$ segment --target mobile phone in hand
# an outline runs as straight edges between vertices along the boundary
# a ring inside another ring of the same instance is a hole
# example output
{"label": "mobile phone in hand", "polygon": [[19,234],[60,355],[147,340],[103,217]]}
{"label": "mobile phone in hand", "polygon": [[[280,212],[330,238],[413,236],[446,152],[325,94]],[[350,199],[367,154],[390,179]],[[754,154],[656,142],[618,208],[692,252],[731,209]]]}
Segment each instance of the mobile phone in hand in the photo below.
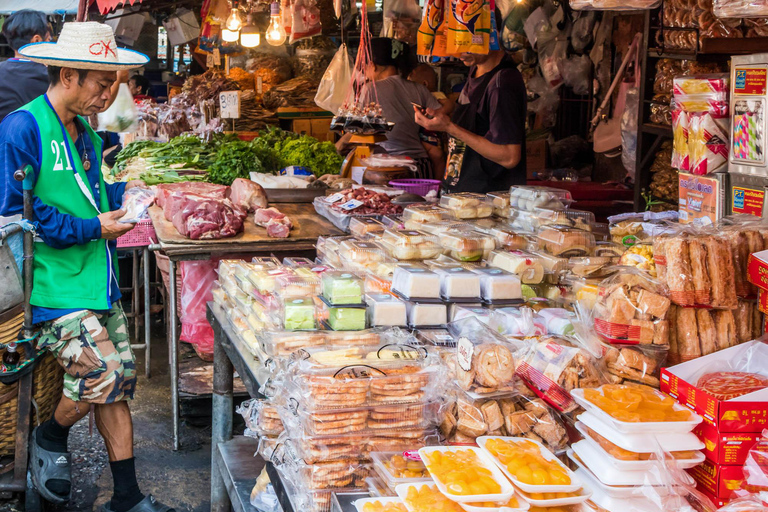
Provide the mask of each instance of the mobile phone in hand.
{"label": "mobile phone in hand", "polygon": [[419,112],[427,118],[431,120],[434,116],[431,115],[427,113],[426,108],[414,102],[411,102],[413,106],[417,108]]}

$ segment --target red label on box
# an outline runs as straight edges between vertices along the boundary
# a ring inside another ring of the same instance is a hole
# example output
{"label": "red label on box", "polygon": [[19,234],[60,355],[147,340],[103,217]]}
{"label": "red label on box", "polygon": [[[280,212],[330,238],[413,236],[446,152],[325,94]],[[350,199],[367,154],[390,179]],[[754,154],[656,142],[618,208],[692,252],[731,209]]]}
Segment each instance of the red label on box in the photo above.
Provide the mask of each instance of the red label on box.
{"label": "red label on box", "polygon": [[737,94],[750,95],[765,95],[768,75],[766,68],[735,68],[734,87],[733,93]]}
{"label": "red label on box", "polygon": [[706,445],[702,451],[706,455],[707,459],[716,464],[727,465],[743,465],[746,460],[750,450],[755,446],[762,437],[761,433],[720,433],[715,426],[706,423],[702,423],[695,428],[693,432]]}
{"label": "red label on box", "polygon": [[744,213],[760,217],[762,217],[763,205],[765,194],[765,190],[760,190],[734,186],[732,189],[732,213]]}
{"label": "red label on box", "polygon": [[707,492],[723,499],[731,499],[736,497],[735,492],[740,489],[744,478],[743,466],[739,465],[718,465],[706,459],[704,462],[699,465],[687,470],[697,483]]}
{"label": "red label on box", "polygon": [[768,292],[758,288],[758,310],[763,313],[768,313]]}
{"label": "red label on box", "polygon": [[762,251],[750,254],[748,261],[748,271],[747,275],[748,281],[763,290],[768,290],[768,251]]}
{"label": "red label on box", "polygon": [[719,498],[713,494],[707,491],[701,484],[697,484],[696,489],[707,497],[718,509],[723,507],[728,504],[731,500]]}

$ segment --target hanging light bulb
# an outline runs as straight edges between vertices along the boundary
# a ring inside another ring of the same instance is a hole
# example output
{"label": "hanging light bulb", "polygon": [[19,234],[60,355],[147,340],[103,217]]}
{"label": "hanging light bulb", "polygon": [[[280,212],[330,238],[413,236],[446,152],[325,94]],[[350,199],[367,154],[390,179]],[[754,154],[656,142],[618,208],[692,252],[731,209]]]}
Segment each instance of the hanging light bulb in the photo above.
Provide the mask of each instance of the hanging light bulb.
{"label": "hanging light bulb", "polygon": [[247,22],[240,32],[240,43],[243,47],[250,48],[257,47],[260,43],[260,34],[258,28],[253,24],[252,15],[249,14],[247,18]]}
{"label": "hanging light bulb", "polygon": [[222,40],[226,42],[237,42],[239,38],[239,32],[235,31],[227,30],[229,29],[223,28],[221,36],[222,36]]}
{"label": "hanging light bulb", "polygon": [[242,27],[243,23],[238,10],[236,7],[233,7],[230,14],[225,23],[225,29],[235,32],[239,31]]}
{"label": "hanging light bulb", "polygon": [[265,38],[270,45],[277,46],[282,45],[285,41],[287,37],[287,34],[283,26],[280,11],[280,5],[276,2],[272,2],[270,10],[271,15],[269,25],[265,33]]}

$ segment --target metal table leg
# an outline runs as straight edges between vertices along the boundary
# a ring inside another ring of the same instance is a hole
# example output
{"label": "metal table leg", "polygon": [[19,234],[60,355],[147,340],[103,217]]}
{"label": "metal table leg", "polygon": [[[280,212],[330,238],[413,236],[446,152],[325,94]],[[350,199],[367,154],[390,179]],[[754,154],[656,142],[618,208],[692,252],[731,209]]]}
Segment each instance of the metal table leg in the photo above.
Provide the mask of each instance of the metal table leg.
{"label": "metal table leg", "polygon": [[134,249],[131,251],[132,255],[132,268],[133,266],[132,284],[133,289],[132,296],[132,302],[134,330],[134,339],[136,343],[138,343],[139,337],[139,311],[140,307],[139,292],[140,288],[139,281],[139,249]]}
{"label": "metal table leg", "polygon": [[145,374],[146,378],[151,378],[150,367],[150,336],[150,285],[149,270],[150,264],[149,251],[148,247],[145,247],[142,252],[142,256],[143,274],[144,278],[143,282],[144,286],[144,322],[145,362]]}
{"label": "metal table leg", "polygon": [[217,453],[220,443],[231,440],[233,431],[233,366],[226,353],[222,344],[226,342],[225,337],[220,329],[215,331],[214,343],[212,414],[211,501],[211,512],[229,512],[231,504],[225,483],[217,462],[219,458]]}
{"label": "metal table leg", "polygon": [[179,373],[178,356],[179,346],[177,328],[177,300],[176,277],[176,263],[173,259],[169,259],[169,324],[168,328],[169,338],[169,358],[171,382],[172,415],[173,423],[173,451],[178,450],[180,446],[179,431],[180,433],[179,388]]}

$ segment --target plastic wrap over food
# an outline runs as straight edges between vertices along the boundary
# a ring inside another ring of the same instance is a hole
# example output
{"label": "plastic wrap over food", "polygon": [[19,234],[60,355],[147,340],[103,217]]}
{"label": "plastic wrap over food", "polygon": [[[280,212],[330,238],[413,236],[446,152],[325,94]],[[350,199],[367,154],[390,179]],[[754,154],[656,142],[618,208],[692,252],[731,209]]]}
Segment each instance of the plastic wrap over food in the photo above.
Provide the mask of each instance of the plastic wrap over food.
{"label": "plastic wrap over food", "polygon": [[661,0],[632,0],[628,2],[623,2],[615,0],[570,0],[570,5],[573,10],[599,10],[622,11],[645,10],[653,9],[657,7],[661,4]]}
{"label": "plastic wrap over food", "polygon": [[155,195],[152,190],[138,187],[133,187],[125,192],[123,196],[123,206],[120,208],[126,212],[124,216],[119,219],[119,222],[126,223],[136,223],[142,220],[149,218],[147,212],[148,208],[155,202]]}
{"label": "plastic wrap over food", "polygon": [[267,400],[250,399],[243,402],[236,408],[236,412],[242,415],[249,430],[261,436],[279,436],[284,430],[283,424],[278,414],[277,408]]}

